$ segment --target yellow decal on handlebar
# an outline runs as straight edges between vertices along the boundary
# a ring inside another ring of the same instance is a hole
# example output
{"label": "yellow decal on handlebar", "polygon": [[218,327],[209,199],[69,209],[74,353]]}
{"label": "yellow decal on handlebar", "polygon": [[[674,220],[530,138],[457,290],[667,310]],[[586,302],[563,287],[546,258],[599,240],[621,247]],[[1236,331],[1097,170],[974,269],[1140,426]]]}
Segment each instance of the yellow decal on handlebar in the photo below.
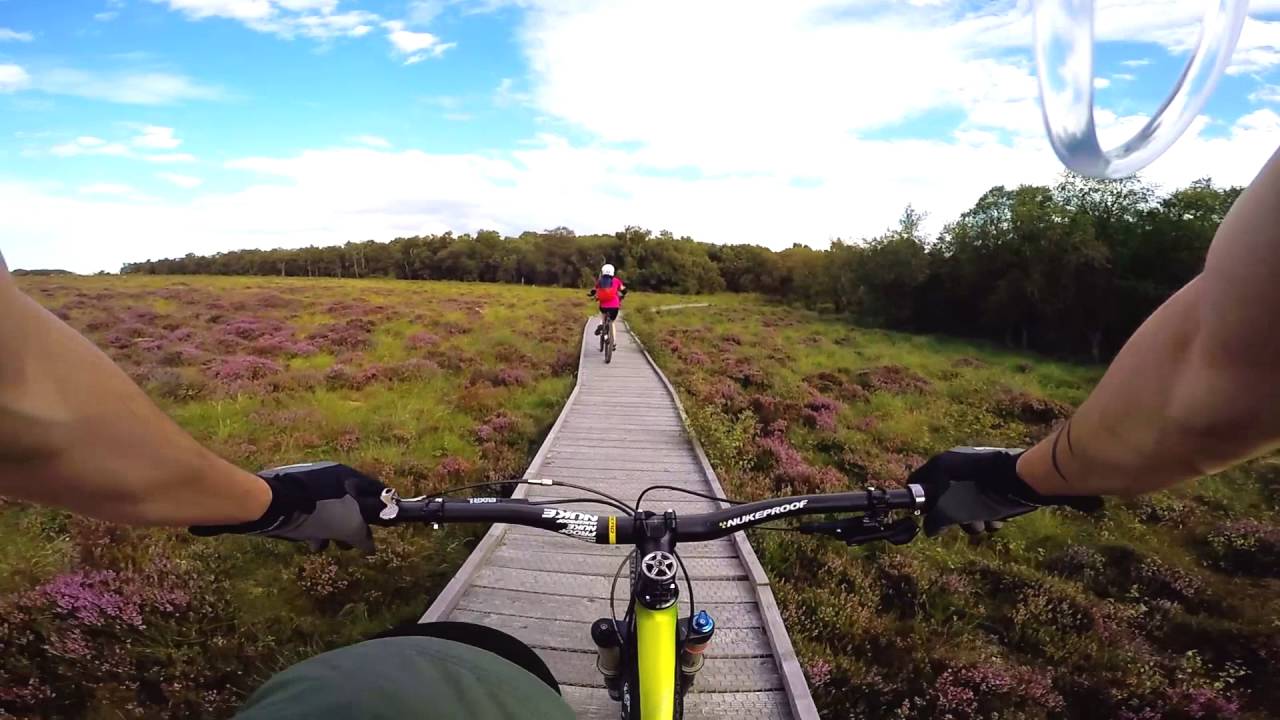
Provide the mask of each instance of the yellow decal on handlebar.
{"label": "yellow decal on handlebar", "polygon": [[610,545],[616,544],[616,536],[617,520],[616,516],[609,516],[608,521],[608,540]]}

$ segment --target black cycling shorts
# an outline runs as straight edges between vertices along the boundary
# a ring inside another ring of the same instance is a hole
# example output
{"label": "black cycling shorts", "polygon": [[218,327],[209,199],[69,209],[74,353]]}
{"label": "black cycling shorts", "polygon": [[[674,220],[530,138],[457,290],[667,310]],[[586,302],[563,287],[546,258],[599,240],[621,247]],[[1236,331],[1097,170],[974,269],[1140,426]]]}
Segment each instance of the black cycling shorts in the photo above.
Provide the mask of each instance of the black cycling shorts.
{"label": "black cycling shorts", "polygon": [[618,316],[620,308],[600,308],[601,313],[607,316],[611,320],[616,320]]}

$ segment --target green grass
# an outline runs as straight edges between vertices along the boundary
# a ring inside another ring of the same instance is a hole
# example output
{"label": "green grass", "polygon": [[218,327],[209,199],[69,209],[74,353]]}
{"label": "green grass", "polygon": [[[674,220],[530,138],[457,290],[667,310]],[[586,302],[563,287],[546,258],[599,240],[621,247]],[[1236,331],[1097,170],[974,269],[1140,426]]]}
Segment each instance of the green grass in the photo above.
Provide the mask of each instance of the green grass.
{"label": "green grass", "polygon": [[[824,717],[894,718],[1227,717],[1267,718],[1280,701],[1270,677],[1280,652],[1280,581],[1227,570],[1205,541],[1214,530],[1242,518],[1278,525],[1277,464],[1265,459],[1144,500],[1116,502],[1096,517],[1049,510],[1018,518],[992,537],[971,538],[955,532],[902,547],[855,547],[781,533],[752,533]],[[230,460],[249,469],[319,458],[346,461],[411,494],[521,473],[571,389],[583,321],[594,310],[579,291],[461,283],[128,276],[120,278],[26,278],[21,287],[102,346],[189,432]],[[0,710],[19,716],[87,717],[157,716],[224,717],[265,677],[296,660],[417,617],[450,578],[484,528],[376,531],[380,551],[370,559],[333,551],[314,556],[291,544],[236,537],[205,540],[176,529],[126,530],[19,503],[0,504],[0,688],[57,688],[53,696],[0,700]],[[1051,419],[1024,423],[1022,410],[1078,405],[1103,371],[955,340],[866,329],[747,296],[676,297],[636,293],[627,300],[627,318],[676,386],[729,493],[746,498],[899,483],[931,454],[955,445],[1027,445],[1050,431]],[[56,604],[56,582],[102,581],[104,571],[117,578],[96,592],[139,605],[146,627],[76,617]],[[224,337],[235,319],[280,323],[289,341],[320,344],[301,356]],[[364,347],[330,346],[309,337],[354,319],[373,323]],[[239,381],[219,376],[221,363],[231,356],[257,356],[279,364],[280,371]],[[803,467],[774,468],[757,440],[772,432],[802,456]],[[500,411],[517,418],[515,430],[484,444],[475,430]],[[829,426],[805,415],[805,403],[820,395],[840,402]],[[133,323],[134,342],[112,340],[123,316]],[[661,306],[700,302],[711,307],[651,312]],[[769,428],[762,402],[786,423]],[[169,610],[151,598],[182,597]],[[127,314],[144,307],[160,317]],[[434,338],[413,348],[408,338]]]}
{"label": "green grass", "polygon": [[[753,531],[752,541],[773,580],[779,601],[824,717],[1152,717],[1272,717],[1280,699],[1269,679],[1280,640],[1280,580],[1224,570],[1204,548],[1212,530],[1245,517],[1280,526],[1276,464],[1263,460],[1138,501],[1111,501],[1106,511],[1090,518],[1070,511],[1040,511],[1009,522],[999,534],[974,539],[955,531],[903,547],[846,548],[837,542]],[[716,296],[712,307],[630,315],[630,322],[680,391],[728,493],[744,498],[902,483],[928,456],[956,445],[1028,446],[1050,431],[1054,413],[1027,423],[1035,408],[1059,408],[1058,417],[1085,398],[1105,368],[1068,364],[957,340],[851,327],[841,320],[736,296]],[[785,427],[775,436],[798,451],[810,469],[775,467],[752,433],[768,434],[766,419],[756,415],[762,399],[784,403]],[[822,395],[842,403],[831,428],[811,427],[803,403]],[[835,484],[811,469],[837,467],[848,480]],[[888,386],[866,384],[867,377],[884,377]],[[921,381],[904,387],[901,376]]]}
{"label": "green grass", "polygon": [[[122,277],[118,278],[25,278],[20,287],[97,343],[187,431],[230,461],[250,469],[324,458],[344,462],[374,475],[408,495],[520,474],[573,387],[581,326],[593,308],[577,291],[455,283],[287,279]],[[0,688],[50,688],[50,695],[0,696],[0,715],[63,717],[227,717],[250,689],[284,666],[322,650],[359,640],[420,615],[453,574],[485,527],[376,530],[379,552],[370,559],[332,550],[316,556],[288,543],[233,537],[200,540],[179,529],[126,530],[15,502],[0,506]],[[69,613],[57,603],[58,583],[69,583],[139,607],[145,627]],[[499,411],[516,418],[518,427],[481,444],[475,429]],[[224,365],[234,357],[257,357],[272,371],[239,377]],[[326,346],[334,326],[355,323],[340,345]],[[234,324],[248,324],[247,339],[228,336]],[[180,598],[167,610],[151,597]],[[289,343],[316,347],[297,355]],[[436,338],[413,346],[409,337]]]}

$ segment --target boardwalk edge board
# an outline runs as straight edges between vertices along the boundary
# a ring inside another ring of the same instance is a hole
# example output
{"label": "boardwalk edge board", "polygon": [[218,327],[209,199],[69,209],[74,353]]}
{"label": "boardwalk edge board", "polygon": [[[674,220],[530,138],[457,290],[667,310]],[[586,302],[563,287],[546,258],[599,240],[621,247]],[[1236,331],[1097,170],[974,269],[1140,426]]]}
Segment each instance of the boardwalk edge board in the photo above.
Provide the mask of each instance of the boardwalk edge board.
{"label": "boardwalk edge board", "polygon": [[[442,621],[456,608],[463,594],[471,584],[473,578],[500,544],[509,526],[504,523],[494,523],[454,576],[418,621],[422,623]],[[581,373],[584,353],[580,353],[575,378],[575,384],[563,408],[521,479],[537,479],[542,465],[567,417],[582,386]],[[513,498],[526,498],[530,486],[526,484],[519,484],[512,493]],[[589,319],[583,329],[584,339],[590,323]]]}
{"label": "boardwalk edge board", "polygon": [[[755,702],[746,703],[739,709],[752,717],[792,717],[798,720],[818,720],[818,713],[779,611],[769,580],[745,535],[738,533],[725,540],[722,553],[713,553],[716,557],[732,555],[741,564],[745,579],[705,581],[728,587],[737,581],[744,590],[743,598],[751,597],[749,605],[722,605],[727,613],[731,607],[751,608],[759,616],[764,632],[759,649],[769,649],[776,672],[769,688],[744,689],[731,693],[712,690],[706,683],[693,694],[701,698],[695,705],[686,706],[691,718],[706,717],[705,712],[716,713],[708,703],[717,703],[715,697],[753,698]],[[594,423],[575,407],[583,401],[590,405],[613,396],[610,392],[601,395],[600,385],[591,380],[601,369],[586,372],[586,362],[597,359],[590,344],[594,339],[590,332],[595,323],[592,316],[583,328],[583,345],[580,349],[575,384],[557,418],[523,476],[525,480],[558,475],[562,472],[572,476],[583,472],[572,467],[557,468],[562,460],[574,465],[580,464],[578,455],[590,447],[592,441],[603,441],[593,433],[584,434]],[[520,535],[522,540],[529,537],[524,528],[495,523],[486,533],[454,576],[421,617],[420,622],[433,622],[448,619],[456,610],[465,613],[484,613],[483,607],[498,608],[490,600],[480,604],[466,598],[479,596],[468,592],[481,590],[488,593],[520,592],[483,588],[474,583],[482,577],[491,577],[494,573],[483,573],[485,569],[514,571],[513,576],[538,572],[532,569],[502,567],[493,564],[494,556],[511,535]],[[637,445],[655,444],[668,447],[682,446],[686,451],[691,450],[695,460],[679,470],[694,475],[700,472],[713,494],[724,497],[723,487],[708,460],[702,445],[693,432],[678,394],[624,318],[619,318],[628,340],[634,343],[647,365],[646,377],[656,376],[663,389],[651,384],[652,392],[666,395],[675,411],[669,415],[671,423],[663,423],[664,431]],[[581,718],[612,716],[614,711],[598,706],[599,698],[570,693],[565,696]],[[607,377],[640,378],[632,369],[610,366],[610,370],[627,371],[618,373],[605,372]],[[566,455],[554,448],[562,435],[568,445],[577,446]],[[517,485],[512,497],[523,498],[530,496],[530,485]],[[539,551],[558,552],[556,545],[539,537]],[[535,488],[537,495],[557,495],[545,491],[550,488]],[[635,432],[628,427],[621,433],[635,439]],[[658,419],[645,410],[645,420],[652,422]],[[679,463],[671,463],[670,472],[676,472]],[[536,622],[536,619],[520,616],[526,622]],[[577,653],[563,649],[571,659]],[[636,381],[623,379],[624,387]],[[728,507],[727,503],[719,502],[719,507]],[[641,484],[637,477],[632,483]],[[618,391],[611,384],[610,391]],[[645,389],[637,385],[636,391]]]}
{"label": "boardwalk edge board", "polygon": [[[755,590],[771,648],[773,649],[793,715],[798,720],[819,720],[819,716],[801,666],[783,622],[767,576],[744,533],[736,533],[730,536],[747,569],[749,578]],[[715,495],[725,497],[725,492],[707,457],[700,441],[689,424],[688,418],[678,394],[654,360],[641,340],[624,321],[623,325],[667,390],[685,427],[691,444]],[[722,509],[730,506],[727,502],[721,502]]]}

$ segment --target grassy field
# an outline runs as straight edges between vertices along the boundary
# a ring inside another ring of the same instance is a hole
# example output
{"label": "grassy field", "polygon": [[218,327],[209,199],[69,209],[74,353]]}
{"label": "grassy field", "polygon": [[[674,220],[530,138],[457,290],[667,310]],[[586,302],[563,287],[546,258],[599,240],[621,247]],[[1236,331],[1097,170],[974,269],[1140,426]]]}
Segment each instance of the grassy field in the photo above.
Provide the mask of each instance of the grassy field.
{"label": "grassy field", "polygon": [[[1255,718],[1280,716],[1280,688],[1273,681],[1280,654],[1280,467],[1268,459],[1177,489],[1130,502],[1115,501],[1097,516],[1046,510],[1012,521],[997,535],[972,539],[957,531],[902,547],[868,546],[851,550],[836,541],[754,530],[750,537],[770,576],[819,706],[828,718]],[[739,296],[716,296],[710,308],[631,314],[629,321],[682,394],[692,421],[730,494],[743,499],[875,485],[896,486],[929,455],[957,445],[1025,446],[1043,436],[1085,396],[1102,371],[978,348],[970,344],[863,329],[788,308],[771,307]]]}
{"label": "grassy field", "polygon": [[[364,469],[410,495],[475,481],[518,477],[570,391],[589,302],[576,291],[468,284],[359,281],[125,277],[22,279],[22,288],[101,346],[193,436],[242,467],[257,468],[312,459],[334,459]],[[129,530],[21,504],[0,503],[0,715],[82,717],[227,717],[249,689],[278,669],[322,649],[346,644],[420,615],[457,568],[484,527],[378,531],[379,552],[371,561],[334,550],[312,556],[293,544],[242,538],[196,539],[179,530]]]}
{"label": "grassy field", "polygon": [[[1045,511],[1014,521],[996,536],[974,540],[955,533],[902,548],[858,548],[781,533],[752,532],[825,718],[1257,718],[1280,706],[1280,690],[1268,681],[1280,658],[1280,539],[1275,465],[1265,460],[1172,492],[1111,506],[1095,518]],[[363,468],[408,493],[519,475],[572,386],[581,323],[591,308],[579,291],[468,284],[365,281],[126,277],[22,279],[24,289],[104,348],[195,437],[246,468],[330,457]],[[335,551],[312,555],[291,544],[242,538],[196,539],[179,530],[130,530],[0,500],[0,717],[224,717],[265,675],[306,656],[417,617],[456,569],[484,528],[378,531],[379,552],[371,561]],[[1085,396],[1100,370],[976,348],[969,344],[867,330],[740,296],[693,298],[636,294],[628,300],[629,320],[684,396],[693,423],[731,493],[743,498],[901,482],[925,457],[954,444],[1022,445],[1036,440]],[[711,307],[650,313],[648,307],[706,301]]]}

